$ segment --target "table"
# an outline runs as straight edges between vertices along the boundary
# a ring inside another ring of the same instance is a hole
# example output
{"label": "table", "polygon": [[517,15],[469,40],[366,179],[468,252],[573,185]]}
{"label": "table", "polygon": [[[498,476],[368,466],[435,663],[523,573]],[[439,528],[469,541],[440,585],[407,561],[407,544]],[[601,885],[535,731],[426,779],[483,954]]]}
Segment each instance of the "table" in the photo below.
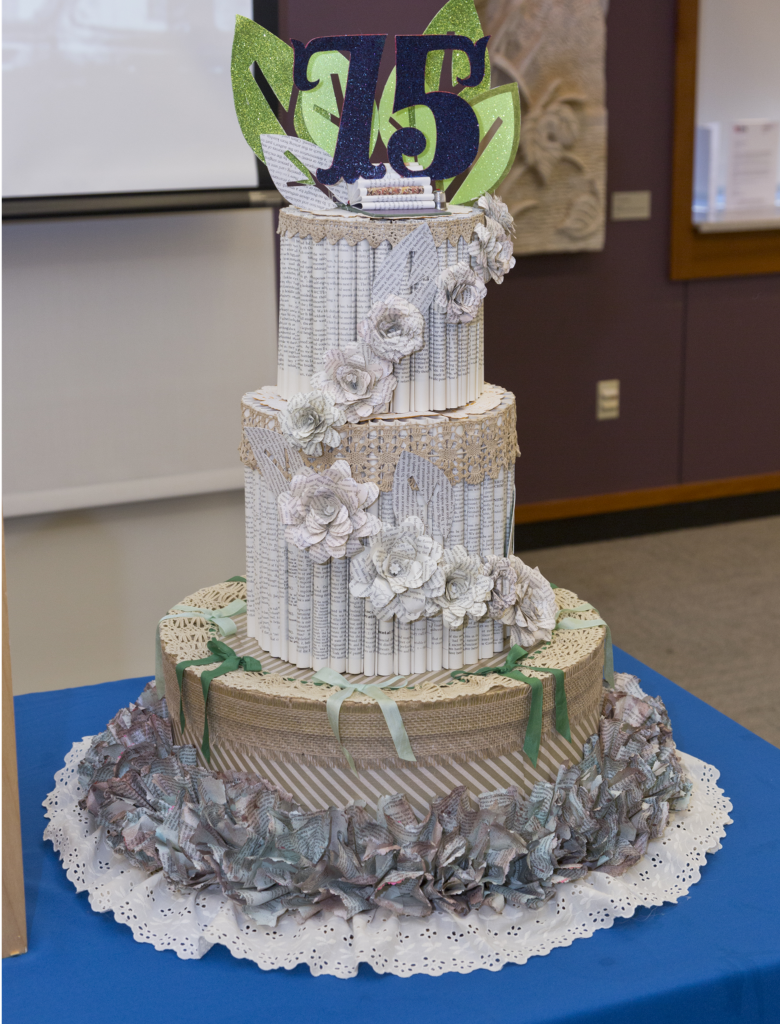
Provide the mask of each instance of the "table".
{"label": "table", "polygon": [[41,839],[45,823],[41,803],[74,740],[101,731],[114,714],[138,695],[147,678],[16,697],[16,713],[29,940],[29,953],[4,962],[4,1008],[8,1024],[76,1024],[101,1019],[113,1024],[136,1024],[139,1018],[175,1022],[285,1020],[290,1022],[363,1021],[377,1024],[493,1024],[505,1021],[526,1024],[643,1024],[767,1022],[780,1020],[780,889],[777,866],[780,849],[780,751],[624,653],[616,650],[616,669],[640,675],[644,689],[666,701],[680,748],[720,768],[722,786],[735,808],[722,848],[702,870],[702,879],[679,904],[647,909],[570,946],[501,971],[404,979],[379,975],[363,964],[356,979],[313,978],[306,967],[266,972],[216,946],[200,961],[186,961],[133,940],[130,930],[108,915],[92,912],[85,893],[77,896],[50,844]]}

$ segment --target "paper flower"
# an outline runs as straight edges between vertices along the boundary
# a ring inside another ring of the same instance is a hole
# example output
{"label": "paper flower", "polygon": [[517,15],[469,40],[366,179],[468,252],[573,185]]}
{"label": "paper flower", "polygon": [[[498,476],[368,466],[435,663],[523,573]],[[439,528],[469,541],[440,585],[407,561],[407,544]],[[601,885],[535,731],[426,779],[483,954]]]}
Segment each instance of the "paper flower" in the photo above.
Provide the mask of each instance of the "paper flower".
{"label": "paper flower", "polygon": [[335,449],[341,442],[341,437],[335,427],[345,424],[345,417],[343,411],[335,406],[331,398],[322,391],[315,390],[306,394],[298,393],[288,401],[286,409],[280,417],[280,425],[283,433],[294,445],[300,448],[309,456],[321,456],[323,451],[323,443]]}
{"label": "paper flower", "polygon": [[486,601],[490,594],[493,584],[491,577],[485,574],[481,559],[475,555],[470,555],[464,546],[458,545],[444,550],[439,562],[439,566],[444,575],[444,592],[434,598],[434,602],[441,610],[445,624],[453,630],[461,627],[467,614],[472,619],[482,618],[487,612]]}
{"label": "paper flower", "polygon": [[467,262],[459,262],[441,271],[438,280],[438,290],[436,296],[436,304],[445,314],[446,322],[454,324],[466,324],[473,320],[487,291],[485,284]]}
{"label": "paper flower", "polygon": [[468,249],[473,265],[486,283],[491,278],[498,284],[502,283],[504,275],[516,264],[512,252],[512,244],[503,231],[499,231],[497,223],[489,219],[486,224],[477,224]]}
{"label": "paper flower", "polygon": [[558,609],[553,589],[537,568],[530,568],[518,557],[511,555],[506,558],[491,556],[484,562],[484,568],[493,584],[488,610],[490,617],[511,627],[512,642],[528,648],[539,642],[549,642],[556,623]]}
{"label": "paper flower", "polygon": [[333,402],[335,406],[343,410],[347,422],[354,423],[380,412],[390,401],[398,380],[393,374],[393,363],[377,356],[369,349],[358,345],[340,349],[332,349],[326,352],[323,369],[312,377],[312,385],[326,394]]}
{"label": "paper flower", "polygon": [[432,604],[432,599],[443,594],[445,585],[444,575],[438,565],[443,547],[425,534],[423,522],[415,516],[406,518],[398,527],[384,525],[368,547],[352,558],[350,589],[352,596],[368,599],[377,618],[385,620],[395,616],[403,624],[438,612],[438,607]]}
{"label": "paper flower", "polygon": [[515,620],[516,607],[518,596],[518,584],[523,562],[511,554],[509,557],[491,556],[486,559],[484,566],[486,574],[491,578],[493,586],[487,612],[491,618],[507,625],[512,625]]}
{"label": "paper flower", "polygon": [[506,204],[497,196],[495,196],[488,192],[478,199],[476,205],[483,210],[487,218],[491,219],[496,224],[499,229],[507,235],[514,235],[515,231],[514,224],[514,220]]}
{"label": "paper flower", "polygon": [[396,295],[392,295],[373,305],[368,315],[358,326],[358,338],[380,358],[395,362],[421,349],[424,344],[424,319],[418,308],[405,299]]}
{"label": "paper flower", "polygon": [[307,550],[313,561],[323,564],[332,558],[344,558],[361,550],[360,539],[377,533],[381,527],[380,519],[363,511],[377,499],[379,491],[375,483],[359,483],[352,478],[350,464],[344,460],[336,460],[331,466],[319,473],[309,467],[303,469],[291,479],[289,490],[279,494],[278,502],[281,521],[285,526],[286,540],[302,550]]}

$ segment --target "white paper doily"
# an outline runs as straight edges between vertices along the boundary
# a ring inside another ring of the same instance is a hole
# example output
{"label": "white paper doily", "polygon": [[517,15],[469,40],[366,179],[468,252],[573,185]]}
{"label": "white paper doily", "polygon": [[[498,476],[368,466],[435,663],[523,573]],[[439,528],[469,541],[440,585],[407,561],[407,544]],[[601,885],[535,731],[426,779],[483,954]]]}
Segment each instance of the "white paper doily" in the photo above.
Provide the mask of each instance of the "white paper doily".
{"label": "white paper doily", "polygon": [[499,970],[505,963],[521,963],[611,926],[615,919],[632,916],[637,908],[677,902],[698,880],[707,855],[720,850],[732,804],[716,784],[718,769],[688,755],[677,752],[694,785],[689,809],[671,813],[663,839],[651,841],[644,859],[618,878],[594,871],[578,882],[561,886],[556,897],[538,910],[506,907],[502,916],[487,907],[460,920],[438,911],[425,918],[398,918],[381,909],[346,920],[322,913],[302,924],[286,914],[275,927],[261,926],[244,916],[237,905],[216,891],[180,894],[170,890],[161,873],[149,875],[112,850],[91,815],[77,805],[83,794],[76,771],[93,738],[88,736],[72,747],[55,779],[57,785],[44,802],[49,823],[44,834],[60,855],[68,877],[79,892],[87,890],[93,910],[113,912],[116,920],[130,927],[136,941],[151,943],[158,950],[173,949],[181,959],[200,958],[216,943],[224,944],[235,957],[252,959],[261,969],[289,968],[305,962],[314,975],[355,976],[359,963],[366,962],[376,971],[405,977],[416,974],[468,973],[477,969]]}

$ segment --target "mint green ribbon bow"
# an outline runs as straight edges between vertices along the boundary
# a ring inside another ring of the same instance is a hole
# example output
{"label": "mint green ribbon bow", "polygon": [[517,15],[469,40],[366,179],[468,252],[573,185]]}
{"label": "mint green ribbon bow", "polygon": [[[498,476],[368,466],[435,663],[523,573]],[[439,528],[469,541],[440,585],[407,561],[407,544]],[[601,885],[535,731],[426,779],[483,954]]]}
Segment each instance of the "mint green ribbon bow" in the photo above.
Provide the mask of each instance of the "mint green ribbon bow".
{"label": "mint green ribbon bow", "polygon": [[250,656],[240,656],[226,644],[217,640],[210,640],[207,645],[212,654],[202,659],[185,660],[176,664],[176,673],[180,698],[180,722],[183,734],[185,723],[183,701],[183,676],[186,669],[193,666],[201,666],[220,662],[217,668],[202,673],[200,678],[204,703],[204,729],[201,749],[208,765],[211,757],[208,718],[208,701],[211,682],[219,676],[235,671],[262,672],[261,662]]}
{"label": "mint green ribbon bow", "polygon": [[[503,666],[489,666],[476,670],[462,669],[452,673],[453,678],[457,679],[471,675],[482,676],[493,674],[505,676],[526,683],[531,689],[531,706],[524,740],[523,749],[533,764],[537,764],[541,740],[543,712],[543,680],[526,675],[516,666],[530,654],[521,645],[514,645],[510,650]],[[564,670],[536,665],[528,666],[530,670],[553,675],[555,682],[555,730],[571,743],[571,737],[565,686]]]}
{"label": "mint green ribbon bow", "polygon": [[188,618],[197,616],[216,626],[223,637],[235,635],[237,628],[232,617],[246,613],[247,608],[245,600],[237,599],[221,609],[205,609],[178,603],[170,613],[162,617],[157,627],[155,645],[156,662],[155,669],[155,681],[158,698],[162,698],[165,694],[165,688],[160,630],[160,624],[164,621],[175,618]]}
{"label": "mint green ribbon bow", "polygon": [[374,699],[379,704],[399,758],[411,762],[416,761],[397,703],[381,691],[404,678],[396,675],[382,683],[350,683],[346,678],[330,667],[323,667],[309,680],[317,685],[326,684],[340,687],[342,691],[330,695],[327,700],[326,711],[332,731],[353,773],[358,775],[353,757],[341,741],[339,723],[339,717],[342,704],[357,691]]}

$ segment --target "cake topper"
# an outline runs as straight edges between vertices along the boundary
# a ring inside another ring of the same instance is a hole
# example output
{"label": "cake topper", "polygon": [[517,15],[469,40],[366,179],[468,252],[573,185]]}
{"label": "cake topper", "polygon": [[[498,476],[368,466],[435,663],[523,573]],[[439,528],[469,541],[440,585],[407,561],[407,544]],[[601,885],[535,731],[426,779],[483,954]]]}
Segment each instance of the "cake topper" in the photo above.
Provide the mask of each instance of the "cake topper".
{"label": "cake topper", "polygon": [[[432,190],[444,191],[451,203],[470,203],[497,186],[512,167],[519,140],[520,102],[516,83],[491,89],[488,44],[472,0],[449,0],[421,35],[395,36],[396,65],[377,99],[379,68],[387,37],[382,34],[321,37],[289,45],[249,19],[237,16],[231,69],[236,112],[244,136],[256,155],[267,164],[276,187],[290,203],[304,210],[326,210],[349,203],[371,216],[381,207],[410,207],[420,212],[437,211]],[[284,112],[292,113],[296,136],[289,137],[252,74],[256,64]],[[445,52],[451,52],[451,82],[442,81]]]}

